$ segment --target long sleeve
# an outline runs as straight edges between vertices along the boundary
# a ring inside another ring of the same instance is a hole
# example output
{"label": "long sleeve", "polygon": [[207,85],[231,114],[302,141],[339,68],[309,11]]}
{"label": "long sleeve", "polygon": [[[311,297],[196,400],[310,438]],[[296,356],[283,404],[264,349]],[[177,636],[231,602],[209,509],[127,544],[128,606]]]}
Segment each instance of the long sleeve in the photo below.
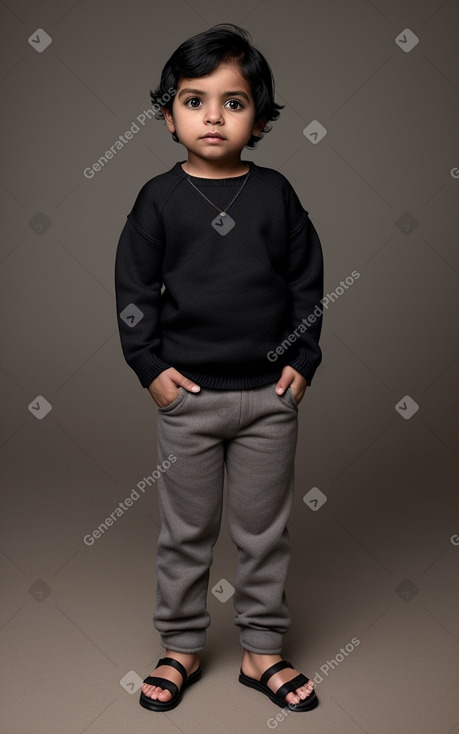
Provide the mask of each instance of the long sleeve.
{"label": "long sleeve", "polygon": [[[295,345],[297,353],[288,364],[302,374],[310,385],[314,374],[322,359],[322,354],[319,344],[322,325],[323,271],[323,258],[321,244],[317,233],[307,213],[303,211],[302,224],[290,235],[289,246],[289,259],[287,273],[287,281],[291,299],[290,308],[290,339]],[[298,222],[298,211],[301,205],[292,190],[291,212],[295,211],[295,217]]]}
{"label": "long sleeve", "polygon": [[162,282],[161,272],[164,249],[163,245],[151,239],[141,230],[131,214],[128,218],[120,237],[117,249],[115,264],[115,284],[118,321],[121,343],[124,357],[139,379],[143,387],[147,387],[161,372],[171,366],[159,358],[158,354],[160,342],[159,331],[160,302]]}

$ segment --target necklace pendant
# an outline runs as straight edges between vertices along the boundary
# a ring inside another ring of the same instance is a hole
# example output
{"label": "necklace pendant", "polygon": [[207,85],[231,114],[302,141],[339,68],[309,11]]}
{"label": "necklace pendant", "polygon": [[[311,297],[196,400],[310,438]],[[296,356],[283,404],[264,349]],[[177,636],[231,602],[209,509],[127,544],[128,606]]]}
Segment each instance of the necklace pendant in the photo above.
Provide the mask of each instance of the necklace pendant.
{"label": "necklace pendant", "polygon": [[213,221],[212,219],[211,225],[220,235],[224,236],[235,227],[235,222],[226,212],[221,212]]}

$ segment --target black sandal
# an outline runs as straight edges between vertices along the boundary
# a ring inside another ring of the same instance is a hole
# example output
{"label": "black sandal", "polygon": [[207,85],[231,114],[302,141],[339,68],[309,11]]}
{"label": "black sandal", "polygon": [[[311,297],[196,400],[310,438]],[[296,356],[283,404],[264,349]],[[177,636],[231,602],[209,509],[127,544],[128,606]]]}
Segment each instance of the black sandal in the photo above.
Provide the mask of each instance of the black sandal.
{"label": "black sandal", "polygon": [[187,687],[198,681],[201,676],[202,672],[200,667],[188,676],[184,667],[179,661],[169,657],[165,657],[158,661],[157,668],[163,665],[168,665],[176,669],[182,675],[183,681],[180,690],[174,682],[161,677],[153,676],[148,676],[143,682],[151,685],[158,686],[169,691],[173,695],[169,701],[164,702],[147,697],[141,690],[139,704],[152,711],[169,711],[176,707],[180,702],[183,690]]}
{"label": "black sandal", "polygon": [[287,694],[291,692],[295,693],[297,688],[305,685],[309,680],[307,677],[300,673],[291,680],[282,685],[275,693],[267,685],[268,680],[276,673],[285,668],[293,668],[290,662],[285,661],[281,661],[269,667],[269,668],[264,672],[259,681],[244,674],[241,669],[239,677],[239,682],[246,686],[253,688],[266,695],[276,704],[283,708],[287,707],[292,711],[300,712],[310,710],[314,708],[318,705],[318,700],[315,690],[308,697],[297,704],[290,704],[284,700]]}

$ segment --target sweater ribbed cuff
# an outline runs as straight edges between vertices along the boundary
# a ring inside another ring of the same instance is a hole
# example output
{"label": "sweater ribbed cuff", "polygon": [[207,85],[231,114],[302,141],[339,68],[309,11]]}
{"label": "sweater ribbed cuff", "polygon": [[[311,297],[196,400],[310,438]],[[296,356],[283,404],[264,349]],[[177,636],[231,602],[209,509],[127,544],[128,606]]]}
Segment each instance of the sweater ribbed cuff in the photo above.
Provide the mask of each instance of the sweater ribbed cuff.
{"label": "sweater ribbed cuff", "polygon": [[170,368],[172,366],[165,362],[155,355],[146,353],[134,358],[129,364],[136,374],[143,388],[147,388],[158,375],[165,370]]}
{"label": "sweater ribbed cuff", "polygon": [[321,361],[321,356],[318,361],[312,361],[309,359],[305,358],[304,354],[300,353],[295,359],[288,363],[291,367],[301,374],[307,381],[307,385],[310,386],[314,375]]}

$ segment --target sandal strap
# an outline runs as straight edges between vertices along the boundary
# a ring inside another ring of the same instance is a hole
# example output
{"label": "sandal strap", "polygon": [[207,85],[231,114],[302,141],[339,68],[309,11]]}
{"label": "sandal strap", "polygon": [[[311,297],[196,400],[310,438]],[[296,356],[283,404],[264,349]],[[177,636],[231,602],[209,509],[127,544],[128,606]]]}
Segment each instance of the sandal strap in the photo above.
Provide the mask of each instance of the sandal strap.
{"label": "sandal strap", "polygon": [[280,661],[274,664],[267,669],[263,674],[260,679],[260,684],[266,686],[269,679],[276,673],[286,668],[293,668],[290,662],[286,661]]}
{"label": "sandal strap", "polygon": [[295,693],[298,688],[302,686],[306,685],[309,680],[307,677],[300,673],[291,680],[282,685],[277,691],[275,695],[283,699],[287,696],[289,692]]}
{"label": "sandal strap", "polygon": [[175,683],[164,678],[157,676],[148,676],[143,682],[149,685],[158,686],[169,691],[174,698],[179,694],[179,690]]}
{"label": "sandal strap", "polygon": [[168,665],[176,669],[181,675],[183,679],[183,682],[185,682],[188,676],[185,667],[177,660],[170,657],[164,657],[158,661],[157,668],[163,665]]}

